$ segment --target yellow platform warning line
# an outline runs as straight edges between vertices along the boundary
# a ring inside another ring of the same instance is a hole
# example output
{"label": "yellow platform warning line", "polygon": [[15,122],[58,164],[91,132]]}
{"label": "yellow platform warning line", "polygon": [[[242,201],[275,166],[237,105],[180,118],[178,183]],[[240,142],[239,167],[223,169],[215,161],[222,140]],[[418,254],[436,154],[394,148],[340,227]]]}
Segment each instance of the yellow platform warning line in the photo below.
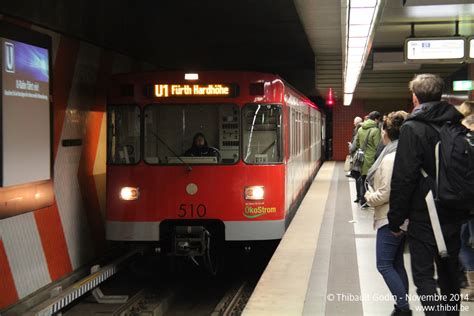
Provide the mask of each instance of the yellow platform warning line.
{"label": "yellow platform warning line", "polygon": [[318,241],[319,233],[335,169],[335,162],[325,162],[319,172],[301,204],[292,222],[269,263],[245,308],[242,315],[247,316],[260,315],[302,315],[312,267]]}

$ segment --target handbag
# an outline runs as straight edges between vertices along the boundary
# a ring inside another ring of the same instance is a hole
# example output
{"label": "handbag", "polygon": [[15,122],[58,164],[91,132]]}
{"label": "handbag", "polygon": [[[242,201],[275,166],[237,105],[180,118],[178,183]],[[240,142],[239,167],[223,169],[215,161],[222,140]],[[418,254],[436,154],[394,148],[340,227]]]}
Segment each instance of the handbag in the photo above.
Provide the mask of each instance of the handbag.
{"label": "handbag", "polygon": [[363,148],[358,148],[354,154],[354,156],[352,158],[353,163],[352,164],[352,170],[357,171],[361,171],[362,165],[364,161],[365,157],[365,151],[368,144],[368,142],[370,135],[371,131],[370,129],[364,143]]}
{"label": "handbag", "polygon": [[345,161],[344,166],[344,170],[346,173],[351,171],[352,169],[352,159],[351,155],[347,155]]}

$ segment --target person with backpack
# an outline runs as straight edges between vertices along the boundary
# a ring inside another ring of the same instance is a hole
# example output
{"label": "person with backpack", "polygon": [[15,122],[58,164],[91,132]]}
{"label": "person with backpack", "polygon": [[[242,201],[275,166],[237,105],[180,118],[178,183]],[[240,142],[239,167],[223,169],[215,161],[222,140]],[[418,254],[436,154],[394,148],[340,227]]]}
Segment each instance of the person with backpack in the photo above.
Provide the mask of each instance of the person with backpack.
{"label": "person with backpack", "polygon": [[[360,200],[353,202],[358,202],[363,208],[367,208],[368,206],[364,197],[366,191],[365,182],[368,171],[375,161],[375,155],[378,144],[379,145],[381,137],[380,130],[378,126],[382,116],[378,111],[372,111],[367,118],[362,124],[357,133],[356,144],[356,153],[353,155],[361,157],[360,173],[361,175],[357,180],[356,184],[359,188]],[[360,158],[354,157],[355,160]]]}
{"label": "person with backpack", "polygon": [[[465,290],[461,290],[463,300],[470,301],[474,301],[474,205],[471,206],[471,218],[469,222],[464,224],[461,228],[461,246],[459,258],[461,263],[462,273],[466,274],[460,279],[464,282],[464,286],[460,286]],[[472,134],[471,136],[474,145],[474,114],[469,114],[474,111],[467,109],[467,105],[474,106],[473,102],[468,103],[466,102],[461,105],[460,110],[463,114],[467,115],[462,124],[469,129]],[[463,105],[465,109],[463,112]]]}
{"label": "person with backpack", "polygon": [[408,292],[409,287],[407,274],[405,269],[403,256],[405,241],[405,235],[395,236],[390,232],[388,225],[387,214],[389,208],[390,184],[395,156],[397,148],[400,129],[408,114],[403,111],[391,112],[384,120],[382,127],[382,140],[385,146],[378,158],[368,172],[367,178],[368,190],[365,195],[368,204],[374,207],[374,228],[377,232],[376,239],[376,263],[377,269],[383,277],[391,293],[396,300],[396,305],[391,315],[397,316],[412,315],[409,305]]}
{"label": "person with backpack", "polygon": [[[402,126],[392,175],[388,217],[390,230],[396,236],[401,235],[400,225],[409,218],[407,234],[411,259],[412,275],[421,303],[425,307],[425,315],[459,315],[460,299],[459,274],[460,226],[467,221],[472,203],[474,184],[474,152],[465,138],[467,130],[461,123],[463,116],[454,106],[441,100],[444,84],[443,79],[433,74],[422,74],[414,77],[409,85],[415,109]],[[439,296],[437,289],[438,284],[443,296]],[[435,264],[438,280],[434,280]]]}

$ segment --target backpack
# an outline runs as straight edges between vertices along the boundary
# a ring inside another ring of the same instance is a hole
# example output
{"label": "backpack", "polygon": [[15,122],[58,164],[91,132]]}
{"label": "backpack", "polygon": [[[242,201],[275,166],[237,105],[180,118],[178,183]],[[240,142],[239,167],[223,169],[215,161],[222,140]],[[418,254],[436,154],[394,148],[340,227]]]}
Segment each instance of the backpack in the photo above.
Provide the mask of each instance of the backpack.
{"label": "backpack", "polygon": [[436,181],[435,200],[440,203],[456,210],[467,210],[474,205],[474,133],[460,123],[446,122],[441,128],[435,125],[431,125],[439,132],[440,139],[435,148],[436,168]]}

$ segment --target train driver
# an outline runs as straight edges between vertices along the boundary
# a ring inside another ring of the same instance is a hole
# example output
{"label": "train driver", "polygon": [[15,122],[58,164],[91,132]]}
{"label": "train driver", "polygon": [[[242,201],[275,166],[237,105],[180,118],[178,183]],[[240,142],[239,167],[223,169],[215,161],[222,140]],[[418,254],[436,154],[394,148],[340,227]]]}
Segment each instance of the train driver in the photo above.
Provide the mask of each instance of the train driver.
{"label": "train driver", "polygon": [[194,157],[216,157],[219,162],[220,159],[220,155],[219,151],[215,148],[213,147],[209,147],[206,139],[203,133],[199,132],[194,135],[193,140],[192,146],[185,152],[183,156]]}

